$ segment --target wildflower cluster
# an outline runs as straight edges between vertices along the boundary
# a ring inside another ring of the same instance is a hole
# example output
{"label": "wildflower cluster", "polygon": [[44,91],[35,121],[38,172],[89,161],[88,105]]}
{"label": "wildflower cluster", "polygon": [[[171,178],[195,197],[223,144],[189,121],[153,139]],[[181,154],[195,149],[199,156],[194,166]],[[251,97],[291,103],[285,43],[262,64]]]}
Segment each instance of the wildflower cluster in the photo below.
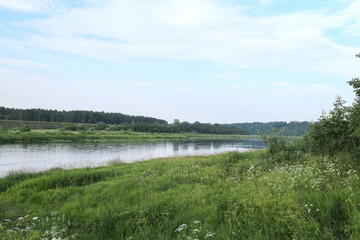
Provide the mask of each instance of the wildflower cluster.
{"label": "wildflower cluster", "polygon": [[202,228],[201,223],[200,221],[196,220],[189,224],[182,224],[177,227],[175,231],[177,235],[177,239],[197,240],[204,239],[210,239],[214,237],[215,237],[215,233],[212,232],[208,230]]}
{"label": "wildflower cluster", "polygon": [[54,240],[72,240],[77,239],[76,234],[72,234],[70,228],[70,221],[66,221],[64,213],[61,215],[56,212],[52,212],[50,216],[43,217],[41,218],[37,216],[32,217],[28,215],[11,220],[9,219],[4,219],[0,224],[0,239],[31,239]]}
{"label": "wildflower cluster", "polygon": [[305,207],[303,207],[306,212],[310,214],[311,213],[318,212],[321,210],[313,205],[315,204],[309,203],[308,203],[303,206]]}
{"label": "wildflower cluster", "polygon": [[350,192],[356,191],[353,188],[360,179],[357,171],[350,166],[347,166],[334,160],[326,162],[313,160],[314,161],[309,161],[303,164],[298,164],[294,165],[290,164],[278,164],[273,170],[268,172],[268,174],[258,174],[259,170],[255,172],[254,170],[250,173],[250,177],[254,178],[258,178],[262,181],[267,184],[269,188],[279,193],[281,193],[290,189],[302,189],[308,191],[321,191],[325,190],[328,191],[337,188],[347,190]]}

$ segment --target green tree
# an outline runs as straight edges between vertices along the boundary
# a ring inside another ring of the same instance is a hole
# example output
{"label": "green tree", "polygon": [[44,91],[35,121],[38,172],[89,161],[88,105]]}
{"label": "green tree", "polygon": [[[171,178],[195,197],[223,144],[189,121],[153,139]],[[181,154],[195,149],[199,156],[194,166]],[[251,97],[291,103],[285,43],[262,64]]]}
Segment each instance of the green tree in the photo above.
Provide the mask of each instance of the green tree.
{"label": "green tree", "polygon": [[314,151],[322,154],[333,155],[339,152],[346,151],[348,147],[349,140],[349,136],[351,131],[349,121],[350,112],[350,108],[345,105],[345,101],[338,96],[334,104],[334,108],[329,113],[323,112],[319,119],[318,123],[313,124],[310,130],[310,135],[313,141],[312,144],[314,148]]}
{"label": "green tree", "polygon": [[318,123],[313,124],[310,129],[309,133],[311,144],[310,144],[315,152],[331,156],[337,153],[344,152],[350,153],[353,155],[360,156],[360,89],[360,78],[354,78],[347,83],[353,87],[354,91],[356,94],[356,99],[351,107],[345,106],[345,101],[338,97],[336,99],[333,110],[328,113],[323,113],[319,119]]}
{"label": "green tree", "polygon": [[24,125],[22,126],[18,129],[22,132],[30,132],[31,130],[29,126],[28,125]]}
{"label": "green tree", "polygon": [[105,130],[107,128],[107,124],[101,121],[99,122],[97,122],[95,126],[95,129],[98,130]]}

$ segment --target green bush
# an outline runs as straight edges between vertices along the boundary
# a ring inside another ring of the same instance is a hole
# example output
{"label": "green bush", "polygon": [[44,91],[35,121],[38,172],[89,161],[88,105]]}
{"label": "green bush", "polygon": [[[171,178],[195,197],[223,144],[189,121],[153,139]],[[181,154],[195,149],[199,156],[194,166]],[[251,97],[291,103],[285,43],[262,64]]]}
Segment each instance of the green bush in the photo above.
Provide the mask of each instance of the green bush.
{"label": "green bush", "polygon": [[76,126],[78,131],[83,131],[88,129],[88,127],[84,126],[86,125],[81,124]]}
{"label": "green bush", "polygon": [[30,132],[31,130],[28,125],[24,125],[22,126],[18,129],[22,132]]}
{"label": "green bush", "polygon": [[98,130],[104,130],[109,126],[107,124],[101,121],[99,122],[97,122],[95,126],[95,129]]}
{"label": "green bush", "polygon": [[76,125],[70,124],[66,124],[64,127],[65,130],[72,131],[77,131],[78,129]]}
{"label": "green bush", "polygon": [[273,155],[278,153],[281,151],[286,150],[286,148],[287,138],[283,136],[281,132],[278,132],[275,128],[272,133],[269,135],[262,135],[262,139],[266,146],[268,151],[269,155]]}
{"label": "green bush", "polygon": [[353,157],[353,159],[359,159],[360,141],[360,78],[355,78],[348,82],[348,84],[353,87],[353,90],[356,94],[356,98],[354,102],[351,106],[346,106],[344,101],[338,96],[335,101],[333,109],[327,113],[325,112],[321,115],[317,123],[313,124],[310,129],[307,140],[308,140],[313,153],[334,157],[340,154],[347,154]]}
{"label": "green bush", "polygon": [[262,139],[267,147],[265,157],[271,162],[295,161],[302,157],[311,150],[310,149],[307,139],[307,136],[301,137],[296,138],[291,140],[287,137],[283,136],[281,132],[278,132],[275,128],[272,133],[268,135],[262,135]]}
{"label": "green bush", "polygon": [[105,130],[112,131],[119,131],[120,129],[121,128],[117,125],[111,125]]}

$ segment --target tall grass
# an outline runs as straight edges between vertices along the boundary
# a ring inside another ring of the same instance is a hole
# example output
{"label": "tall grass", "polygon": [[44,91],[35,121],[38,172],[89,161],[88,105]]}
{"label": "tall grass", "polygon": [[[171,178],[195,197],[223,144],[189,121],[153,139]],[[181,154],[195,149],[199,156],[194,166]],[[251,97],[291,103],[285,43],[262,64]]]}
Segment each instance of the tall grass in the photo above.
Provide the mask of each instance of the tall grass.
{"label": "tall grass", "polygon": [[23,142],[30,143],[40,142],[63,141],[71,142],[84,141],[120,141],[124,140],[129,141],[148,140],[175,139],[179,140],[184,139],[229,139],[252,138],[255,136],[231,135],[215,135],[209,134],[187,133],[145,133],[126,131],[119,131],[117,132],[92,130],[78,131],[52,130],[33,130],[30,132],[23,132],[15,130],[1,131],[0,129],[0,143],[19,143]]}
{"label": "tall grass", "polygon": [[54,237],[64,239],[236,239],[360,239],[360,190],[358,168],[344,156],[331,159],[314,156],[308,154],[294,161],[277,161],[269,163],[264,150],[244,153],[230,153],[211,156],[188,157],[161,159],[130,164],[112,164],[105,167],[68,170],[55,169],[47,172],[26,175],[14,174],[0,180],[1,191],[0,197],[0,239],[41,239]]}

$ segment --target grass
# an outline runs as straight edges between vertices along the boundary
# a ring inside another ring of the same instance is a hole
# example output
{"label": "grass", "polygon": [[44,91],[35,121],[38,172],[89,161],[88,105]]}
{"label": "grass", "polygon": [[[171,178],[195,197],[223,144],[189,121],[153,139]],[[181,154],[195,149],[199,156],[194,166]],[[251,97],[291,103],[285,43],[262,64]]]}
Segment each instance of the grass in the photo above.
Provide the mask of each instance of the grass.
{"label": "grass", "polygon": [[33,130],[30,132],[23,132],[16,130],[9,130],[7,131],[0,131],[0,143],[12,143],[27,142],[25,143],[64,141],[68,142],[87,141],[127,141],[150,140],[165,140],[174,139],[178,140],[185,139],[183,140],[196,139],[228,139],[249,138],[253,138],[257,136],[239,135],[221,135],[209,134],[187,133],[145,133],[126,131],[116,131],[118,132],[94,130],[96,131],[74,131],[52,130]]}
{"label": "grass", "polygon": [[[25,125],[29,126],[32,129],[58,129],[63,128],[66,124],[70,124],[69,123],[55,122],[33,121],[32,121],[12,120],[0,120],[0,128],[8,129],[19,128]],[[95,124],[90,125],[89,123],[89,126],[95,126]]]}
{"label": "grass", "polygon": [[129,164],[114,164],[104,167],[67,170],[57,169],[40,173],[13,174],[0,180],[0,239],[172,239],[360,239],[360,191],[358,167],[350,162],[343,156],[331,159],[309,155],[304,155],[289,163],[270,163],[265,157],[264,150],[242,153],[229,153],[217,155],[160,159]]}

